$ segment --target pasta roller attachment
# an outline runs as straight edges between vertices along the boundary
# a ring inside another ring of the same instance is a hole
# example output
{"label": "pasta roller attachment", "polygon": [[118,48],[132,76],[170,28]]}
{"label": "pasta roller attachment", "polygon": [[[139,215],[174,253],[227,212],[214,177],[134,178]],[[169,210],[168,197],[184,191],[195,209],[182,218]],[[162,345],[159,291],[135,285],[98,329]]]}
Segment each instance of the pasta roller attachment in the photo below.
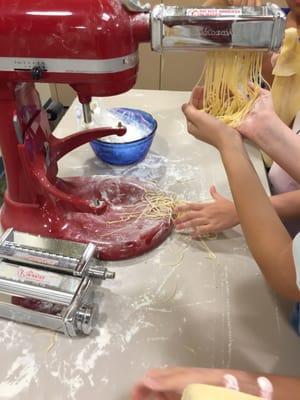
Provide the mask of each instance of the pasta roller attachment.
{"label": "pasta roller attachment", "polygon": [[286,15],[276,4],[269,3],[263,6],[252,7],[248,6],[236,7],[210,8],[205,7],[193,8],[188,8],[176,6],[166,6],[162,4],[155,6],[151,14],[152,44],[153,50],[160,52],[166,50],[208,50],[227,49],[256,50],[271,50],[275,51],[279,49],[284,35]]}
{"label": "pasta roller attachment", "polygon": [[9,229],[4,234],[0,240],[0,317],[57,331],[62,332],[69,336],[88,335],[97,321],[98,307],[94,300],[95,290],[99,283],[100,279],[114,278],[115,274],[104,267],[96,264],[95,253],[95,245],[91,243],[86,245],[64,240],[57,240],[28,234]]}

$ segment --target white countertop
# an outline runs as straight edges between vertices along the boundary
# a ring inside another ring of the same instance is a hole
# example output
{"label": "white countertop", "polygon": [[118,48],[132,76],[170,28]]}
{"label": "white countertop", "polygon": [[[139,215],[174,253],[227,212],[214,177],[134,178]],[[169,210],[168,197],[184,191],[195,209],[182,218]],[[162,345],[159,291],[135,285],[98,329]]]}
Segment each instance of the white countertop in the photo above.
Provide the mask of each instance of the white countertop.
{"label": "white countertop", "polygon": [[[210,259],[202,244],[175,233],[157,249],[139,258],[106,265],[117,273],[114,281],[104,282],[99,292],[101,319],[92,336],[87,338],[69,339],[59,334],[51,352],[46,351],[54,335],[39,329],[0,320],[0,353],[2,367],[0,373],[0,399],[79,400],[128,400],[131,386],[148,368],[170,365],[217,367],[229,367],[296,375],[300,373],[300,342],[287,320],[290,306],[282,303],[270,292],[248,250],[239,227],[206,242],[217,258]],[[60,176],[108,173],[133,174],[156,180],[161,187],[179,194],[187,200],[201,200],[209,198],[209,186],[213,183],[224,196],[230,194],[225,172],[216,150],[196,140],[186,133],[185,122],[179,106],[188,99],[188,93],[134,90],[122,95],[100,101],[108,106],[123,106],[139,108],[152,113],[158,122],[158,130],[150,152],[145,161],[136,166],[114,169],[108,168],[98,161],[87,144],[61,159]],[[73,133],[76,128],[74,103],[54,133],[60,137]],[[253,147],[249,147],[250,156],[266,189],[267,182],[259,152]]]}

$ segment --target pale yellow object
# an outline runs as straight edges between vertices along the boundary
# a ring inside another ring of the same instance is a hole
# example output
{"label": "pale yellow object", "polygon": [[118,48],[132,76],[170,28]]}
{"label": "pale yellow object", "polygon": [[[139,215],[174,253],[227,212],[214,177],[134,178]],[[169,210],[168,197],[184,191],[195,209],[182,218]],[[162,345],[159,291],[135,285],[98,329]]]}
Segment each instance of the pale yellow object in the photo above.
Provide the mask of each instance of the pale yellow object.
{"label": "pale yellow object", "polygon": [[280,119],[288,125],[291,125],[297,113],[300,109],[300,44],[298,40],[298,33],[296,28],[290,28],[285,31],[285,36],[281,50],[280,55],[278,56],[276,64],[273,70],[273,75],[275,76],[272,87],[272,94],[275,110]]}
{"label": "pale yellow object", "polygon": [[261,398],[254,396],[235,391],[228,389],[220,387],[198,384],[191,384],[185,389],[181,400],[261,400]]}
{"label": "pale yellow object", "polygon": [[[203,108],[205,111],[221,120],[230,126],[237,127],[242,121],[251,108],[260,93],[260,88],[262,81],[262,62],[263,54],[259,51],[253,51],[231,50],[219,51],[211,51],[207,52],[205,68],[204,69],[204,91]],[[252,82],[251,87],[248,82]]]}

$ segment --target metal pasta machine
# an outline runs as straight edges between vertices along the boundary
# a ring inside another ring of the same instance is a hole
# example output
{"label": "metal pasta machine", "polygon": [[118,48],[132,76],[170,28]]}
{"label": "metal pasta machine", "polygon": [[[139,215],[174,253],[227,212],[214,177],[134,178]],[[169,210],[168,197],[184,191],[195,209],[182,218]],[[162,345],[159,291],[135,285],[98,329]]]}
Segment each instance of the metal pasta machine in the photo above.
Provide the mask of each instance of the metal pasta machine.
{"label": "metal pasta machine", "polygon": [[267,5],[258,7],[243,6],[239,7],[209,8],[205,7],[195,8],[188,8],[173,6],[167,6],[161,5],[154,7],[152,14],[152,47],[155,51],[172,50],[209,50],[226,49],[231,48],[245,50],[271,50],[275,51],[279,49],[281,44],[285,27],[285,13],[276,5],[268,3]]}
{"label": "metal pasta machine", "polygon": [[68,241],[45,238],[16,231],[10,228],[4,234],[0,240],[0,317],[45,328],[64,333],[69,336],[89,335],[97,320],[98,310],[98,305],[94,300],[95,290],[101,280],[114,278],[115,274],[99,264],[94,257],[95,245],[91,243],[85,245]]}
{"label": "metal pasta machine", "polygon": [[10,2],[0,0],[0,143],[7,181],[7,188],[1,213],[2,228],[14,227],[16,230],[33,234],[85,243],[93,242],[97,247],[95,255],[106,260],[123,259],[141,254],[162,242],[171,230],[172,224],[169,219],[149,220],[141,218],[131,223],[120,217],[120,210],[142,202],[147,185],[140,181],[122,177],[81,176],[62,179],[58,177],[58,161],[74,149],[97,138],[112,134],[123,135],[127,129],[121,126],[103,128],[85,129],[59,140],[51,133],[46,113],[42,107],[34,83],[67,83],[76,91],[83,108],[84,117],[87,124],[93,119],[90,104],[92,96],[111,96],[130,90],[135,83],[138,70],[138,45],[143,42],[151,42],[152,50],[203,50],[223,48],[274,50],[279,48],[284,32],[285,15],[277,6],[270,4],[261,7],[217,8],[189,8],[173,6],[157,5],[153,9],[134,0],[39,0],[26,0]]}

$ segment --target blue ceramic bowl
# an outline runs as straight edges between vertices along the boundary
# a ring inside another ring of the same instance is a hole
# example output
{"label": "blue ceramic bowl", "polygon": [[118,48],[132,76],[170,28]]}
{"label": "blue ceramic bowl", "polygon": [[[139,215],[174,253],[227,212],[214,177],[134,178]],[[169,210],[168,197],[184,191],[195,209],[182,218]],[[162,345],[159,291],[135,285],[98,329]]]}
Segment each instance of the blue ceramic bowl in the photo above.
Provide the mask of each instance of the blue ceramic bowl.
{"label": "blue ceramic bowl", "polygon": [[122,143],[118,142],[109,142],[98,139],[91,141],[90,144],[96,155],[104,162],[114,165],[128,165],[136,163],[143,160],[147,154],[151,146],[157,126],[157,122],[151,114],[137,109],[121,108],[116,108],[108,110],[121,121],[123,125],[134,124],[143,134],[143,138]]}

